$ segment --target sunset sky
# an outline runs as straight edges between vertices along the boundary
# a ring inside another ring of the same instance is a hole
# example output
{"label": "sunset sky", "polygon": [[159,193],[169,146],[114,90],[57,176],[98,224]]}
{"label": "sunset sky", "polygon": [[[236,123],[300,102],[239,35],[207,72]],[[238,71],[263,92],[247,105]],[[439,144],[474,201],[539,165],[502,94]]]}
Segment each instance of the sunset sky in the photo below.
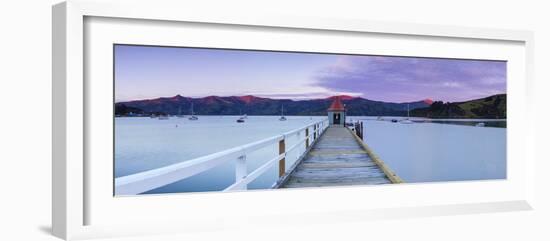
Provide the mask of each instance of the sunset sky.
{"label": "sunset sky", "polygon": [[115,45],[115,101],[123,101],[173,96],[178,94],[191,97],[252,95],[273,98],[305,99],[320,98],[343,94],[362,97],[373,100],[392,102],[406,102],[428,99],[447,101],[463,101],[506,92],[506,61],[461,60],[425,58],[345,55],[333,54],[301,53],[209,49]]}

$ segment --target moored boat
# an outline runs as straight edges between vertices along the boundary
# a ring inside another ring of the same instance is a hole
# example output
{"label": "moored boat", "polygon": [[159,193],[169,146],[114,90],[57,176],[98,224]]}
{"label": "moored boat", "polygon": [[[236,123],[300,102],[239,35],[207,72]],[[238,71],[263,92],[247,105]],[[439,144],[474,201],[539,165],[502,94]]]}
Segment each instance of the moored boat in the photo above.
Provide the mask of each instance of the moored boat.
{"label": "moored boat", "polygon": [[407,118],[404,118],[406,119],[400,121],[401,124],[412,124],[415,123],[411,120],[410,119],[410,111],[409,104],[407,104]]}
{"label": "moored boat", "polygon": [[287,119],[284,115],[284,108],[282,104],[281,107],[281,117],[278,119],[281,121],[286,121]]}
{"label": "moored boat", "polygon": [[191,111],[190,109],[191,115],[188,119],[191,120],[198,120],[198,117],[194,115],[193,103],[191,103]]}

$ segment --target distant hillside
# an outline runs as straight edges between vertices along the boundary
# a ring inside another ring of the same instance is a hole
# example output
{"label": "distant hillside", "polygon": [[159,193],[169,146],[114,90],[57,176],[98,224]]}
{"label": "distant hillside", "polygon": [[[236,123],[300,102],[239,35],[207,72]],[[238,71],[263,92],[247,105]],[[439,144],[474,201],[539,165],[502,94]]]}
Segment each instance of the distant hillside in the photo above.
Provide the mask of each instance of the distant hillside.
{"label": "distant hillside", "polygon": [[[117,116],[140,115],[145,115],[153,113],[163,113],[173,115],[180,114],[189,115],[192,102],[195,114],[200,115],[237,115],[241,114],[256,115],[280,115],[281,111],[281,106],[284,106],[284,111],[285,115],[302,115],[306,116],[315,115],[326,115],[326,110],[332,102],[335,97],[320,99],[304,100],[274,99],[251,96],[231,96],[227,97],[211,96],[200,98],[192,98],[179,95],[172,97],[161,98],[146,100],[140,100],[115,103],[115,113]],[[346,106],[348,116],[377,116],[381,115],[390,116],[405,116],[407,112],[407,104],[409,104],[410,109],[429,107],[431,100],[424,100],[408,103],[394,103],[369,100],[361,97],[341,96],[340,97]]]}
{"label": "distant hillside", "polygon": [[491,119],[506,118],[506,94],[500,94],[464,102],[444,103],[440,101],[433,102],[431,106],[423,108],[414,109],[411,113],[411,116],[434,118],[482,118]]}
{"label": "distant hillside", "polygon": [[115,107],[115,111],[116,115],[121,116],[126,116],[135,114],[136,115],[141,115],[146,114],[146,112],[139,108],[126,106],[125,104],[116,104]]}

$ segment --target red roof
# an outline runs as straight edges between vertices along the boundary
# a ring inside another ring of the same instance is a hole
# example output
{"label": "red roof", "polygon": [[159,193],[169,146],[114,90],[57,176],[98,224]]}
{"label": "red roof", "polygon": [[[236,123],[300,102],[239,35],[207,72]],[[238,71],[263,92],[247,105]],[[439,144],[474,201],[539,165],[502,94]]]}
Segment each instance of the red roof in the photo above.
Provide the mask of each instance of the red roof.
{"label": "red roof", "polygon": [[340,96],[336,96],[334,99],[334,100],[328,109],[328,111],[345,111],[343,103],[342,104]]}

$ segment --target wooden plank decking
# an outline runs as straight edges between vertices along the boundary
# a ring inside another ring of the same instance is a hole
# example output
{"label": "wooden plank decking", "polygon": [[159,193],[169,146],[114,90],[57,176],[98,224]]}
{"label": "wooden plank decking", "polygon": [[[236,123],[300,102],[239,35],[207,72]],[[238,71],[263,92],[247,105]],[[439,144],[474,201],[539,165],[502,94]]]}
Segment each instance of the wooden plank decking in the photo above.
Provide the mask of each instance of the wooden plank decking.
{"label": "wooden plank decking", "polygon": [[330,126],[315,144],[304,158],[289,175],[279,188],[313,187],[355,185],[382,184],[388,184],[392,183],[377,163],[370,158],[367,152],[358,142],[351,132],[346,127]]}

